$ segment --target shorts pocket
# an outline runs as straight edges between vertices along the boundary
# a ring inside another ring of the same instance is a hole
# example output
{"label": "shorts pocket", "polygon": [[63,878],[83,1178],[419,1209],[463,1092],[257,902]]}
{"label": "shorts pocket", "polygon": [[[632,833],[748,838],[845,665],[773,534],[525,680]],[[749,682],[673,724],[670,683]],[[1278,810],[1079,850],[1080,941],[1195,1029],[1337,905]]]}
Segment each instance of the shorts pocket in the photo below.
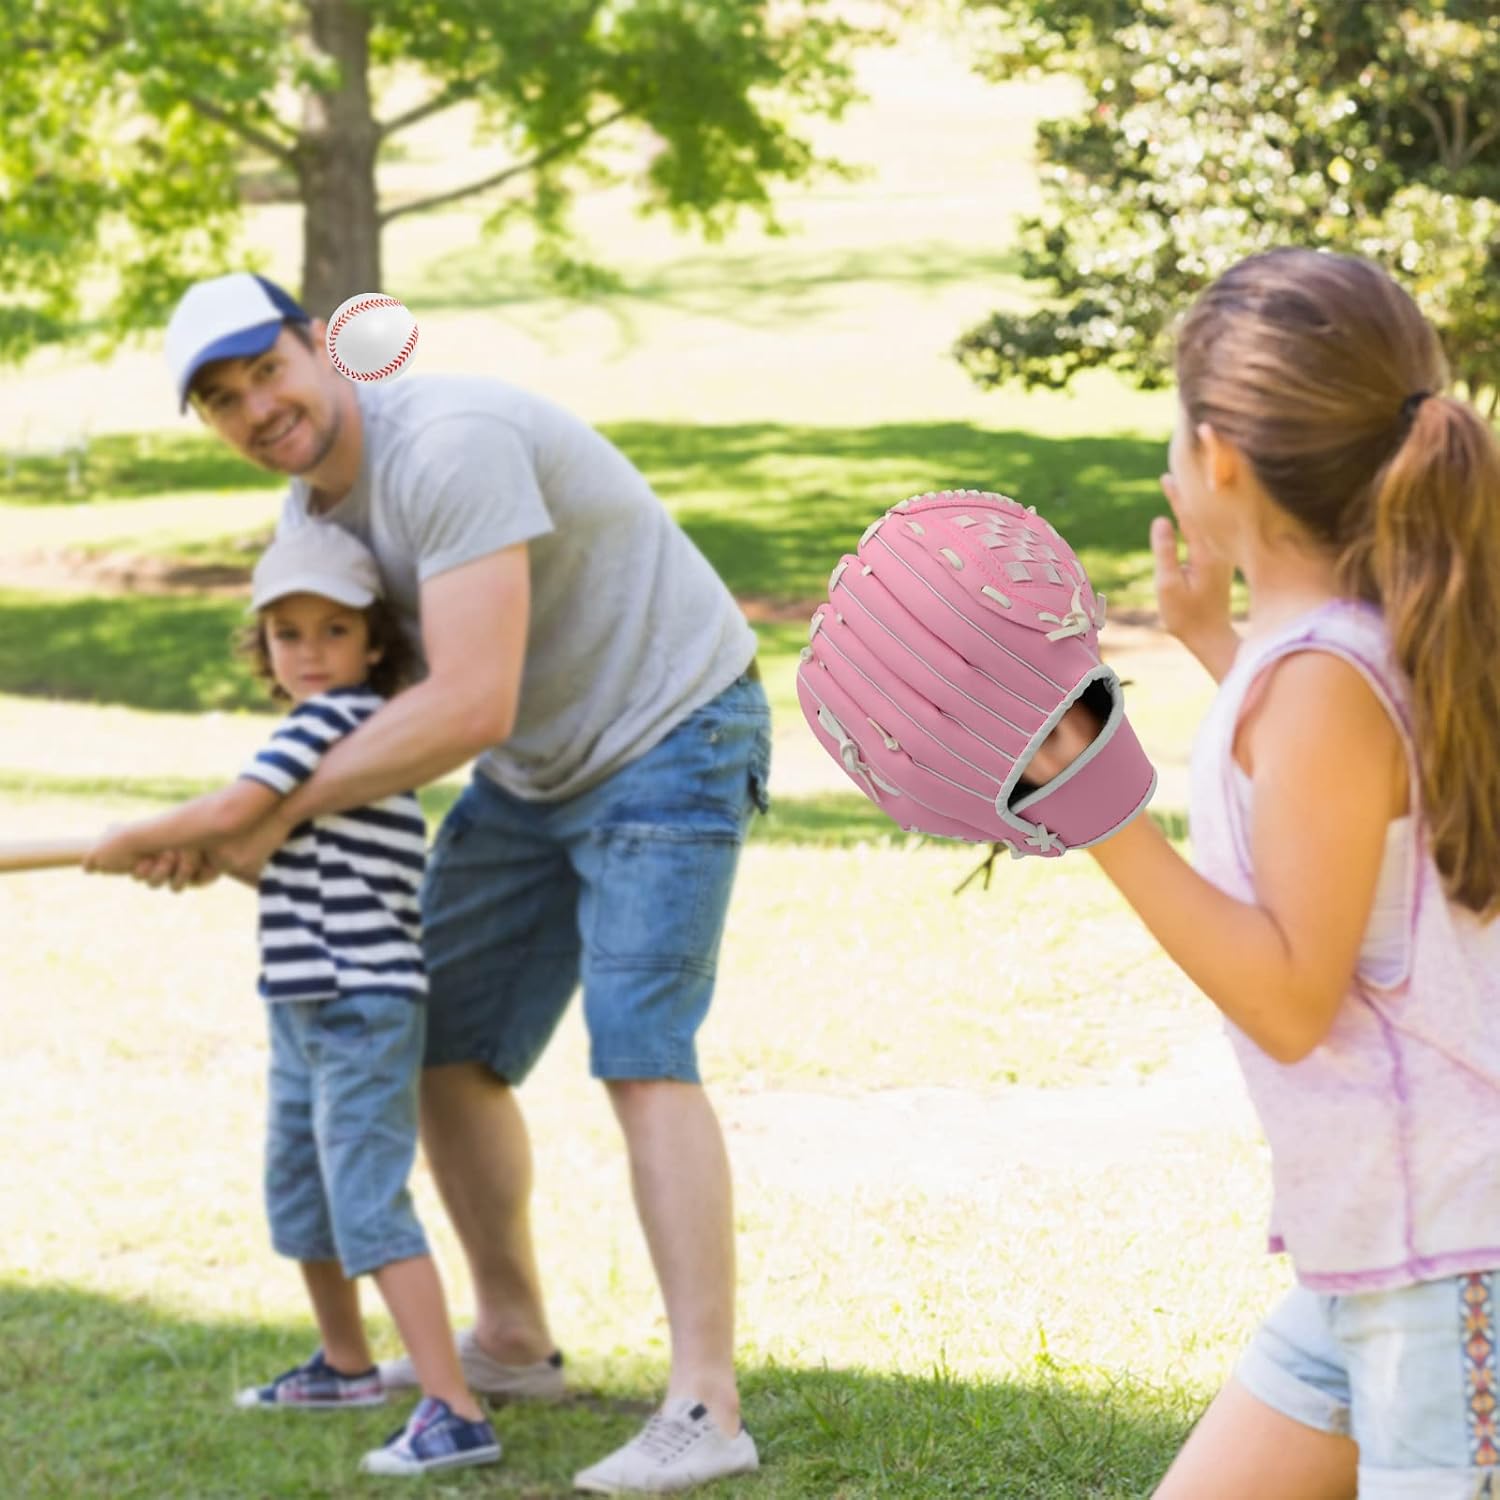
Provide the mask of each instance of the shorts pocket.
{"label": "shorts pocket", "polygon": [[584,887],[584,936],[592,960],[659,968],[692,968],[703,973],[713,973],[740,848],[739,829],[724,823],[702,827],[637,822],[612,825],[597,833],[590,863],[595,866]]}

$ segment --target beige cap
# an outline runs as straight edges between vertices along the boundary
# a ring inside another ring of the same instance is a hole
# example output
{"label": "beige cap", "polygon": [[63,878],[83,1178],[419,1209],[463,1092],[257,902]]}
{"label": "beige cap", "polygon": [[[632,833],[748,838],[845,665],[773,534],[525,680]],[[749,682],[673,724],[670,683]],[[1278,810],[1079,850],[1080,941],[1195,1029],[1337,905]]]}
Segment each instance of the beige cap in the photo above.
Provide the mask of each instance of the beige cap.
{"label": "beige cap", "polygon": [[383,594],[376,558],[359,538],[338,525],[310,520],[277,537],[258,561],[253,573],[251,608],[258,611],[277,599],[301,592],[328,598],[352,608],[365,608]]}

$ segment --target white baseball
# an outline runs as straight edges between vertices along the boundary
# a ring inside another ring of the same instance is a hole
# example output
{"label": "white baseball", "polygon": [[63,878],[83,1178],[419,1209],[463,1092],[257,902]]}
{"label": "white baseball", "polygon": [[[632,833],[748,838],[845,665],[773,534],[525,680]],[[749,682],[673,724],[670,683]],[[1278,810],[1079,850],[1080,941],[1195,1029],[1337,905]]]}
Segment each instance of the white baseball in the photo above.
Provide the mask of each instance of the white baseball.
{"label": "white baseball", "polygon": [[378,293],[363,293],[346,299],[335,311],[327,326],[326,344],[334,366],[346,378],[357,383],[375,383],[398,377],[409,365],[418,340],[418,328],[412,313],[397,299]]}

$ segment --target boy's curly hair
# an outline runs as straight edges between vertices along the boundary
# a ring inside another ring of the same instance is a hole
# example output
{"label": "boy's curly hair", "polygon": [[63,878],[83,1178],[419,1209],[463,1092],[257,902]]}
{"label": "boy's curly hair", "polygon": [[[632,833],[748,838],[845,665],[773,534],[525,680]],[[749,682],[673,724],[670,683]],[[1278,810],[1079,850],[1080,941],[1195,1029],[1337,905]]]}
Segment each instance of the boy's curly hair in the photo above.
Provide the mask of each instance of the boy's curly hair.
{"label": "boy's curly hair", "polygon": [[[361,611],[367,624],[370,646],[381,650],[382,656],[370,669],[367,682],[372,691],[387,699],[415,680],[418,674],[417,657],[395,612],[386,601],[378,599]],[[254,619],[239,628],[234,641],[236,654],[245,660],[254,676],[266,684],[272,701],[290,702],[289,695],[276,683],[265,635],[265,612],[261,611]]]}

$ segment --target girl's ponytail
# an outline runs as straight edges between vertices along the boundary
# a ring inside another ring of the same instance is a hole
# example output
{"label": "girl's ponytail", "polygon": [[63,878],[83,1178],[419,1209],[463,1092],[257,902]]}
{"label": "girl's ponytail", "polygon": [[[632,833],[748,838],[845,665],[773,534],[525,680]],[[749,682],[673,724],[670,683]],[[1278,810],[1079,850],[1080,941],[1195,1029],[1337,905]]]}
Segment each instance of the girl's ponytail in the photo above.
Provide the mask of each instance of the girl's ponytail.
{"label": "girl's ponytail", "polygon": [[1340,568],[1350,592],[1379,600],[1398,662],[1410,684],[1423,812],[1434,856],[1450,898],[1487,919],[1500,913],[1500,443],[1472,406],[1456,398],[1415,392],[1402,412],[1409,425],[1403,440],[1374,478],[1371,509],[1341,552]]}

